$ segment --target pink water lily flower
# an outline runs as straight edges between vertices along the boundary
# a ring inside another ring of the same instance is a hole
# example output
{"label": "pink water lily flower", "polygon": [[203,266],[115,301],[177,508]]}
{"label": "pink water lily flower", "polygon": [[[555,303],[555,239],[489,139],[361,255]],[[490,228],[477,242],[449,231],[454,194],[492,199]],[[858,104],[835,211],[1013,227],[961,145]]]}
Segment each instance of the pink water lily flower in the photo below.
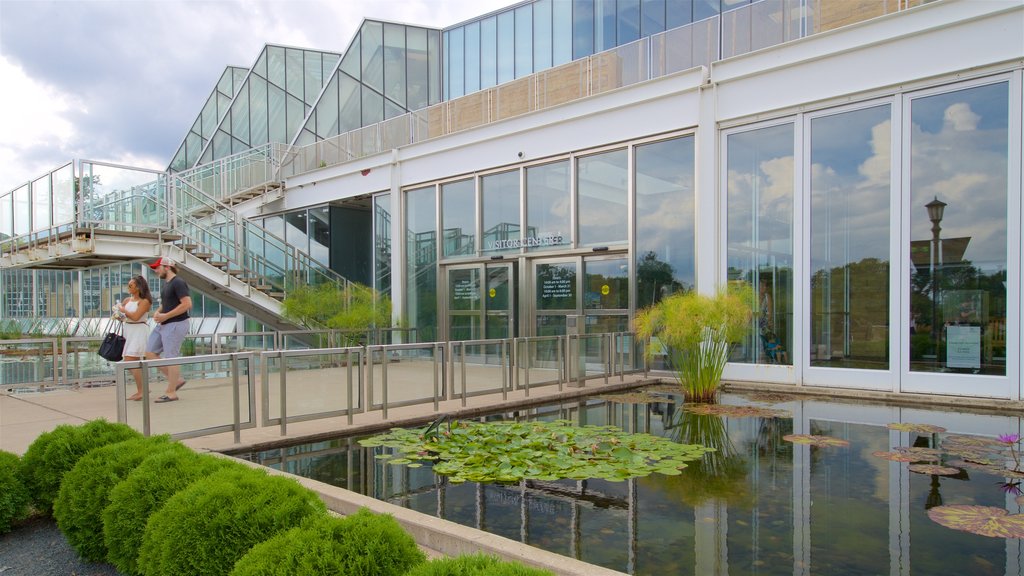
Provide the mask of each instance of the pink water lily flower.
{"label": "pink water lily flower", "polygon": [[1015,444],[1019,442],[1020,438],[1020,434],[1003,434],[998,436],[998,441],[1002,443],[1009,444]]}

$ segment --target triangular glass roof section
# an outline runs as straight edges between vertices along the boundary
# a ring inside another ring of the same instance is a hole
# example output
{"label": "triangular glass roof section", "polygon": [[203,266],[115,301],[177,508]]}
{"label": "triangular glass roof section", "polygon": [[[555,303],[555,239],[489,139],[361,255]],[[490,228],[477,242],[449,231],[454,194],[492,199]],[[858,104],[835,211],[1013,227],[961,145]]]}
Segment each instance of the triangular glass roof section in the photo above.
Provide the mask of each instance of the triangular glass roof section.
{"label": "triangular glass roof section", "polygon": [[227,111],[233,98],[241,87],[248,72],[248,68],[232,66],[227,66],[205,102],[192,126],[182,141],[169,165],[169,169],[176,172],[184,170],[194,165],[211,136],[218,126],[220,120]]}

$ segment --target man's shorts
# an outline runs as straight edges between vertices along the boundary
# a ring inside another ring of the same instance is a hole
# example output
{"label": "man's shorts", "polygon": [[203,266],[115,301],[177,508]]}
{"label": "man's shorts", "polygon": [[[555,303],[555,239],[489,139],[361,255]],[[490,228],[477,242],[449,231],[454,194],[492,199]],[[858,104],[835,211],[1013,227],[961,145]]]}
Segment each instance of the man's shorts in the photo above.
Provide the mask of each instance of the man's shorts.
{"label": "man's shorts", "polygon": [[182,344],[188,333],[189,327],[188,319],[181,321],[156,325],[150,334],[147,342],[146,351],[149,353],[154,353],[165,359],[179,357]]}

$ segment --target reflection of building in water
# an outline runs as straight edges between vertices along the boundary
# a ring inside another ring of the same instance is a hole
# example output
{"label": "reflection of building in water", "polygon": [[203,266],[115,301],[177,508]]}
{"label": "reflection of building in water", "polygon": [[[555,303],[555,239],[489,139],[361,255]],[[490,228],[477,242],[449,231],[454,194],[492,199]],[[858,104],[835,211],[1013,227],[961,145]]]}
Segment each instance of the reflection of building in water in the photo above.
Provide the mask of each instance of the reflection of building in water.
{"label": "reflection of building in water", "polygon": [[[726,369],[726,379],[916,393],[1021,398],[1021,114],[1020,3],[944,1],[861,2],[526,0],[440,29],[366,19],[341,52],[266,45],[246,67],[227,66],[196,113],[168,166],[179,191],[193,190],[271,236],[240,234],[202,211],[187,214],[203,235],[223,233],[222,246],[244,248],[269,281],[283,287],[302,253],[344,277],[389,293],[395,317],[423,342],[466,337],[564,336],[576,326],[584,333],[627,330],[638,311],[683,288],[712,293],[726,282],[770,283],[770,298],[750,302],[759,313]],[[77,161],[0,192],[0,237],[45,237],[54,226],[98,227],[127,236],[140,225],[170,229],[159,208],[162,189],[154,174]],[[29,258],[0,260],[0,317],[26,323],[42,315],[97,332],[98,322],[78,323],[75,314],[99,319],[124,287],[123,264],[97,258],[89,267],[42,270]],[[261,330],[250,302],[210,282],[192,331]],[[483,310],[461,310],[451,278],[476,273]],[[947,302],[967,291],[981,291],[977,321],[961,322]],[[758,321],[769,315],[777,355],[766,354]],[[53,286],[75,286],[69,303]],[[961,367],[977,348],[977,369]],[[0,239],[0,252],[11,252],[17,244]],[[950,337],[959,350],[949,363]]]}

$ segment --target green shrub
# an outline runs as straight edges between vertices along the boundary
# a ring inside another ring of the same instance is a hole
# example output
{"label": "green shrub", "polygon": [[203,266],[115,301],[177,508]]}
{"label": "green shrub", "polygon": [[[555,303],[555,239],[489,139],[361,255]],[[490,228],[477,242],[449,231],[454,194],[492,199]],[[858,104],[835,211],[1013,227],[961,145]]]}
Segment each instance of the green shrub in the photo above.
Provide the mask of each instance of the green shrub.
{"label": "green shrub", "polygon": [[280,534],[256,546],[235,565],[232,576],[295,576],[311,574],[325,575],[342,574],[349,576],[401,576],[410,568],[425,561],[425,556],[412,539],[391,516],[375,514],[362,508],[356,514],[343,518],[320,516],[308,518],[301,526]]}
{"label": "green shrub", "polygon": [[553,572],[524,566],[518,563],[503,561],[491,556],[477,554],[462,556],[455,558],[437,558],[410,570],[406,576],[553,576]]}
{"label": "green shrub", "polygon": [[169,499],[162,508],[152,515],[145,531],[138,561],[140,572],[148,576],[173,576],[227,574],[238,560],[255,545],[301,523],[308,516],[326,513],[326,508],[315,493],[290,479],[269,475],[256,469],[232,469],[220,471],[192,484]]}
{"label": "green shrub", "polygon": [[73,468],[65,474],[60,490],[54,504],[54,516],[59,527],[71,546],[86,560],[97,562],[106,560],[107,552],[103,537],[102,513],[109,503],[109,494],[112,488],[123,479],[143,460],[154,453],[169,446],[170,436],[158,436],[150,438],[137,438],[96,448],[83,456]]}
{"label": "green shrub", "polygon": [[224,468],[241,468],[245,466],[234,461],[209,455],[200,455],[180,443],[172,443],[166,449],[146,459],[110,491],[110,503],[102,513],[104,542],[108,550],[107,560],[124,574],[141,574],[137,562],[147,522],[152,514],[158,510],[174,495],[196,481]]}
{"label": "green shrub", "polygon": [[25,518],[28,514],[30,499],[29,493],[18,473],[20,459],[16,454],[0,450],[0,535],[10,531],[12,524]]}
{"label": "green shrub", "polygon": [[112,423],[99,419],[80,426],[60,425],[51,432],[43,433],[30,445],[21,461],[19,472],[24,483],[30,494],[37,509],[46,514],[52,514],[53,503],[58,494],[64,474],[72,469],[81,457],[94,448],[134,438],[141,438],[140,434],[124,424]]}

